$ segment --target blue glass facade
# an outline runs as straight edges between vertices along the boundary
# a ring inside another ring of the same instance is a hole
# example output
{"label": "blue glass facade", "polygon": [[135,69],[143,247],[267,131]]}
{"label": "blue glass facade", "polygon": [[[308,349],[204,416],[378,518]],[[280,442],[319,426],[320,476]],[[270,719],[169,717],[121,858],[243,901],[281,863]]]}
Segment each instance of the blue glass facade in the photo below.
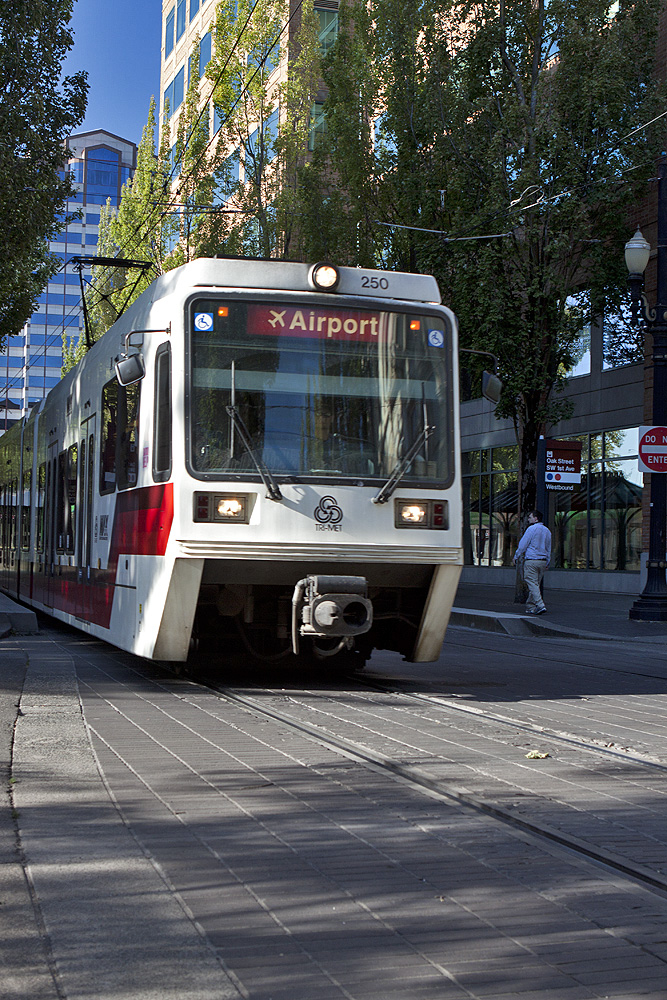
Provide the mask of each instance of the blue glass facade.
{"label": "blue glass facade", "polygon": [[[94,255],[97,249],[100,208],[108,202],[118,206],[122,186],[130,177],[135,166],[136,144],[102,131],[72,135],[68,144],[75,156],[68,165],[76,191],[65,207],[65,214],[79,214],[51,244],[51,251],[61,260],[61,269],[50,281],[38,299],[35,311],[19,336],[9,337],[4,354],[0,354],[0,435],[60,381],[63,361],[63,337],[76,344],[83,331],[80,296],[80,278],[71,261],[73,257]],[[84,268],[84,277],[90,277],[91,269]]]}

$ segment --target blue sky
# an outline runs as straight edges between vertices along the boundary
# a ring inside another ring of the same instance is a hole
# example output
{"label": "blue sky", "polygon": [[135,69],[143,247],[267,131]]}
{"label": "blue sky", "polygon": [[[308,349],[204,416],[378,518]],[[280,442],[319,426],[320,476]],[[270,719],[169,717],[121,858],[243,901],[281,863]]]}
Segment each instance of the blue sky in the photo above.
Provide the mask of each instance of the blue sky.
{"label": "blue sky", "polygon": [[74,35],[74,45],[64,64],[65,75],[81,70],[87,71],[89,85],[88,106],[85,120],[77,131],[103,128],[118,136],[138,143],[147,119],[150,99],[153,94],[158,99],[161,37],[161,0],[76,0],[71,25]]}

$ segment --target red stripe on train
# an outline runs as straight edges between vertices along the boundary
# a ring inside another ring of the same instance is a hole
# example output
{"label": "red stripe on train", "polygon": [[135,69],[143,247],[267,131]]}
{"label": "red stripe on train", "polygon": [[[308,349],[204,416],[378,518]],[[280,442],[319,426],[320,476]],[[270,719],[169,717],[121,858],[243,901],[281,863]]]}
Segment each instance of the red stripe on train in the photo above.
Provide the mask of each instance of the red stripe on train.
{"label": "red stripe on train", "polygon": [[166,483],[145,488],[121,492],[117,495],[109,558],[109,570],[115,572],[119,554],[134,555],[164,555],[168,540],[173,519],[173,483]]}
{"label": "red stripe on train", "polygon": [[[79,574],[75,567],[64,567],[64,576],[51,581],[51,600],[44,603],[105,628],[109,628],[115,589],[118,562],[121,555],[146,555],[163,556],[166,550],[173,520],[173,483],[156,485],[117,493],[107,569],[91,569],[90,580],[86,582],[78,579]],[[40,591],[39,582],[35,589]]]}

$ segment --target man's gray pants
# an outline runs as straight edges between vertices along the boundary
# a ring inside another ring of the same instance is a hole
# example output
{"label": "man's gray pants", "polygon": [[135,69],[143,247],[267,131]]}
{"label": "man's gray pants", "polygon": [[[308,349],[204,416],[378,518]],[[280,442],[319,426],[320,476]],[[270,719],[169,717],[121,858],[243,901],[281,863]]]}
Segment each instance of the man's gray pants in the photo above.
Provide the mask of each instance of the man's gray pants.
{"label": "man's gray pants", "polygon": [[537,560],[532,560],[526,559],[524,563],[524,579],[527,585],[529,592],[527,602],[527,607],[529,611],[534,610],[543,610],[545,607],[540,590],[540,584],[547,567],[547,561],[543,559]]}

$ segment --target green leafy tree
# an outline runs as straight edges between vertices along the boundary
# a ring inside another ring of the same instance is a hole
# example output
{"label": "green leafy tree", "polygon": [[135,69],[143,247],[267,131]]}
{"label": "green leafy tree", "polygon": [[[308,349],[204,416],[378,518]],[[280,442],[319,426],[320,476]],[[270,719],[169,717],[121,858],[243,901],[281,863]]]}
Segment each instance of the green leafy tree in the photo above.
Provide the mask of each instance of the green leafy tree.
{"label": "green leafy tree", "polygon": [[[349,17],[352,23],[324,70],[329,88],[326,153],[312,162],[304,233],[343,251],[343,263],[379,263],[407,270],[431,271],[439,278],[444,298],[459,315],[463,345],[499,355],[505,388],[497,412],[513,421],[520,450],[519,494],[522,513],[535,504],[537,441],[568,409],[560,393],[577,358],[583,326],[604,308],[618,311],[627,283],[622,250],[627,237],[627,210],[655,169],[653,159],[661,148],[653,130],[640,127],[655,116],[665,93],[654,77],[655,42],[663,0],[622,1],[612,8],[608,0],[521,0],[462,2],[380,0],[370,13],[362,0],[351,0]],[[333,194],[340,220],[322,236],[319,225],[329,210],[325,199],[335,182],[339,190]],[[583,288],[588,289],[590,306],[585,308],[572,299]]]}
{"label": "green leafy tree", "polygon": [[14,0],[0,5],[0,240],[3,250],[0,262],[0,347],[8,335],[17,333],[35,308],[37,298],[49,279],[59,268],[60,260],[48,250],[48,241],[64,230],[68,220],[63,214],[65,198],[72,193],[70,178],[65,171],[67,138],[84,118],[88,86],[83,71],[61,79],[63,59],[74,43],[68,26],[74,0]]}
{"label": "green leafy tree", "polygon": [[217,161],[216,145],[210,142],[210,103],[202,104],[199,87],[199,43],[197,39],[190,60],[190,80],[183,107],[178,119],[174,158],[173,183],[171,193],[166,192],[165,203],[175,205],[173,217],[178,226],[178,241],[168,260],[168,267],[178,266],[200,256],[215,252],[216,236],[219,223],[212,212],[215,188],[214,172]]}
{"label": "green leafy tree", "polygon": [[[320,82],[320,62],[316,17],[311,0],[306,0],[300,5],[298,21],[291,17],[288,0],[240,0],[237,12],[233,3],[225,0],[218,7],[215,30],[215,54],[207,69],[207,76],[214,84],[213,100],[220,125],[216,137],[216,179],[218,196],[226,200],[229,213],[225,226],[217,229],[218,238],[224,233],[221,249],[227,252],[269,257],[290,255],[297,224],[295,209],[300,166],[305,163],[313,104]],[[273,70],[288,59],[288,71],[279,84]]]}

